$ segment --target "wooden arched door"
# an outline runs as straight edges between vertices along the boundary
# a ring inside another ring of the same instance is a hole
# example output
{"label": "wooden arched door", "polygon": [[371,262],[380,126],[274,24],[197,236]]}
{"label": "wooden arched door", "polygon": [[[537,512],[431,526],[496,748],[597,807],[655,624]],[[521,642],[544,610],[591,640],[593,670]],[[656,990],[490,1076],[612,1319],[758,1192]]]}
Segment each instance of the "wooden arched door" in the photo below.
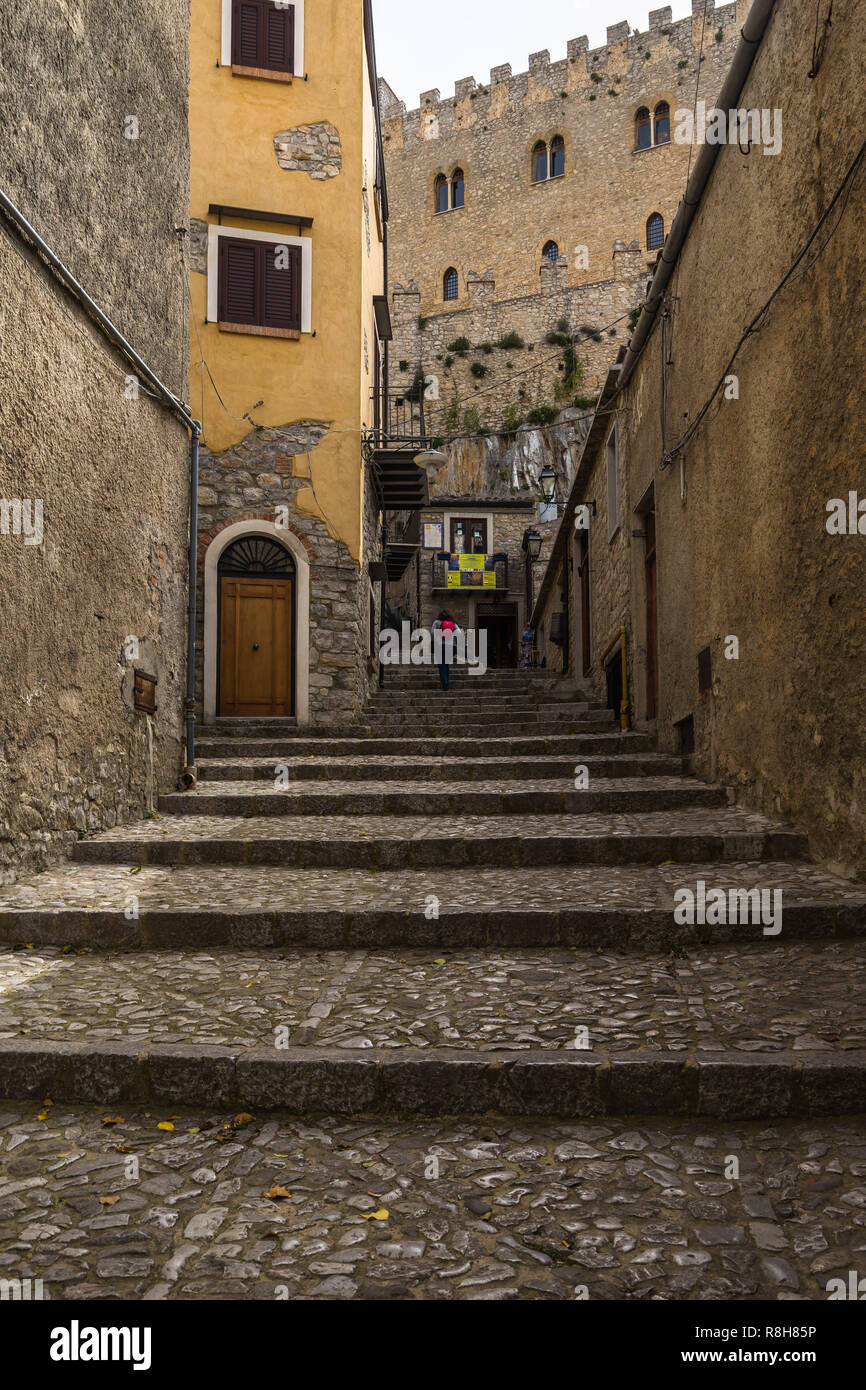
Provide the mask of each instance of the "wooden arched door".
{"label": "wooden arched door", "polygon": [[225,551],[219,562],[219,639],[218,710],[220,717],[250,718],[289,717],[294,714],[294,619],[295,567],[290,553],[271,538],[250,535],[236,542]]}

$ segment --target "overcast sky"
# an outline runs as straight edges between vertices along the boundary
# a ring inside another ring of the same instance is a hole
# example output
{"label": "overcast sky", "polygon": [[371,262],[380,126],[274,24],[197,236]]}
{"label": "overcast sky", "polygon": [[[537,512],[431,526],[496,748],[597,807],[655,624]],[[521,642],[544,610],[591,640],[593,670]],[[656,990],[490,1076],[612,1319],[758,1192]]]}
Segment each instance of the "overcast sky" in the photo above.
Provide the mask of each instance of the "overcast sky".
{"label": "overcast sky", "polygon": [[[491,68],[510,61],[515,73],[527,71],[529,53],[549,49],[553,61],[565,58],[567,39],[588,35],[590,49],[606,43],[606,27],[627,19],[632,29],[647,30],[649,10],[661,8],[665,0],[532,0],[528,5],[525,0],[373,0],[379,72],[411,110],[417,107],[420,92],[439,87],[443,97],[453,96],[455,79],[471,76],[486,84]],[[674,21],[691,13],[691,0],[671,0]]]}

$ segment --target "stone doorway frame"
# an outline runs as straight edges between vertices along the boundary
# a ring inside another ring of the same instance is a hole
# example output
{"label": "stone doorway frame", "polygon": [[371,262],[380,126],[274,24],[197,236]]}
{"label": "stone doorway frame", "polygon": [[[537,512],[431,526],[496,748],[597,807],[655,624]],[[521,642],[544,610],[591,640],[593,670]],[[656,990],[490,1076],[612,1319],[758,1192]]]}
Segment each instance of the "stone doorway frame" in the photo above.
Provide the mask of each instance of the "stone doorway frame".
{"label": "stone doorway frame", "polygon": [[211,723],[216,719],[219,634],[218,629],[219,561],[223,552],[238,539],[250,535],[262,535],[282,545],[291,553],[296,565],[295,624],[295,708],[298,727],[310,723],[310,633],[309,620],[310,598],[310,571],[309,558],[301,542],[290,530],[278,528],[274,523],[258,519],[237,522],[224,528],[209,545],[204,558],[204,617],[203,650],[204,662],[203,723]]}

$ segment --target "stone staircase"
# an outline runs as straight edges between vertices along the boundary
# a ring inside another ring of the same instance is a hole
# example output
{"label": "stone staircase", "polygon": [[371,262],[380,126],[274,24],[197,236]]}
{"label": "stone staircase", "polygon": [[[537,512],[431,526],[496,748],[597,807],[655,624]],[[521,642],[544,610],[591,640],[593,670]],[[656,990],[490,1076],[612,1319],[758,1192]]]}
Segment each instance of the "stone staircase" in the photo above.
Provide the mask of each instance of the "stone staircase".
{"label": "stone staircase", "polygon": [[[545,673],[454,673],[451,693],[442,693],[434,670],[392,672],[357,724],[314,732],[276,721],[221,721],[200,731],[198,789],[164,796],[154,818],[79,841],[73,862],[2,890],[0,902],[0,1098],[43,1098],[104,1104],[213,1105],[339,1114],[698,1115],[747,1118],[854,1113],[866,1108],[866,1013],[863,1009],[866,888],[835,878],[809,861],[806,841],[796,830],[733,806],[724,788],[701,784],[643,733],[622,733],[610,714]],[[756,924],[681,926],[673,918],[674,893],[702,882],[713,888],[782,890],[784,930],[772,939]]]}

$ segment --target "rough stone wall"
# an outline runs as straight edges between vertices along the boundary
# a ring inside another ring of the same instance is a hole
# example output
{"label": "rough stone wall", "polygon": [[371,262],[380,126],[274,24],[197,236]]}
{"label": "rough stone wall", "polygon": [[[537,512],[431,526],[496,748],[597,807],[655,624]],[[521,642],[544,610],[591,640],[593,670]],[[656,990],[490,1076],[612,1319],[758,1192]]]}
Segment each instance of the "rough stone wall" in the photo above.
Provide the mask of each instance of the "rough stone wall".
{"label": "rough stone wall", "polygon": [[[662,748],[677,749],[679,722],[694,719],[696,770],[733,786],[744,804],[791,820],[809,833],[814,852],[840,870],[866,876],[866,761],[863,756],[863,674],[866,664],[863,594],[866,587],[866,535],[828,533],[828,502],[864,495],[862,445],[866,424],[861,378],[863,330],[859,288],[866,280],[864,171],[862,165],[796,274],[782,289],[730,368],[737,387],[720,394],[679,458],[660,471],[660,333],[657,325],[619,402],[629,580],[619,582],[633,636],[633,686],[638,723],[646,720],[644,547],[635,510],[653,484],[657,516],[659,705],[658,728]],[[747,324],[777,288],[842,184],[860,145],[857,74],[866,24],[865,0],[849,0],[835,13],[818,72],[813,78],[814,10],[803,0],[778,3],[740,104],[783,110],[783,150],[773,158],[724,146],[671,282],[672,334],[666,396],[669,451],[712,394]],[[712,654],[712,689],[699,693],[697,655],[708,646]],[[605,547],[605,523],[602,504],[592,528],[596,554]]]}
{"label": "rough stone wall", "polygon": [[[547,52],[531,54],[528,72],[513,75],[509,64],[494,68],[486,85],[469,78],[456,82],[454,98],[441,99],[438,90],[422,94],[419,108],[408,112],[384,81],[379,88],[385,125],[385,155],[392,206],[390,268],[393,284],[419,284],[423,316],[452,311],[443,298],[443,276],[450,266],[459,272],[460,298],[452,307],[459,313],[472,298],[471,275],[493,270],[497,300],[513,300],[538,295],[542,247],[553,239],[568,260],[567,285],[600,283],[614,278],[612,248],[616,239],[646,247],[646,222],[651,213],[661,212],[668,229],[686,182],[689,148],[676,142],[636,152],[634,119],[637,109],[667,100],[672,110],[692,106],[699,67],[701,96],[712,102],[720,91],[750,0],[715,8],[704,0],[692,0],[693,15],[673,24],[670,7],[651,11],[648,30],[629,34],[627,23],[609,27],[606,46],[590,50],[585,37],[569,41],[566,58],[552,63]],[[535,142],[559,134],[565,139],[566,175],[538,184],[531,183],[530,158]],[[438,174],[450,176],[457,167],[465,174],[465,206],[438,214],[434,211],[434,183]]]}
{"label": "rough stone wall", "polygon": [[[339,724],[353,721],[365,697],[369,676],[367,665],[369,610],[369,583],[366,568],[361,571],[343,543],[332,538],[324,521],[295,504],[298,492],[309,493],[311,475],[315,480],[315,449],[330,429],[324,422],[302,421],[282,428],[256,430],[234,448],[215,455],[202,447],[200,458],[199,519],[199,565],[203,568],[207,550],[222,530],[236,522],[257,519],[274,524],[278,519],[277,509],[288,507],[290,532],[304,545],[310,565],[310,723]],[[203,705],[204,661],[204,584],[198,591],[197,698],[200,718]],[[367,511],[369,552],[377,558],[375,531],[376,507],[370,498]]]}
{"label": "rough stone wall", "polygon": [[[160,790],[172,790],[181,767],[185,645],[188,436],[180,423],[127,379],[130,371],[6,222],[0,222],[0,499],[39,499],[43,505],[43,543],[0,532],[0,881],[60,858],[81,835],[145,814]],[[186,268],[183,241],[175,231],[188,217],[188,149],[186,125],[188,10],[185,0],[153,0],[146,8],[121,9],[105,0],[35,0],[26,6],[5,6],[0,17],[0,185],[173,391],[182,391],[186,375]],[[158,676],[156,717],[133,711],[133,666]],[[130,114],[138,118],[138,139],[125,138]],[[129,637],[139,642],[138,659],[129,660]],[[106,50],[123,58],[106,65]]]}
{"label": "rough stone wall", "polygon": [[[392,391],[409,391],[419,370],[426,381],[425,411],[435,434],[445,437],[475,433],[478,427],[499,430],[510,421],[525,421],[534,407],[545,406],[557,410],[594,395],[607,370],[612,353],[629,341],[632,329],[631,310],[643,299],[647,278],[644,259],[637,243],[629,248],[619,242],[613,257],[615,280],[568,286],[566,257],[555,265],[545,259],[539,273],[539,290],[533,296],[503,300],[495,298],[496,286],[492,273],[469,281],[466,298],[458,309],[422,318],[419,287],[395,285],[393,299]],[[551,334],[572,337],[582,374],[568,386],[564,343],[548,341]],[[513,349],[497,346],[511,334],[518,334],[524,345]],[[467,339],[471,347],[456,350],[453,344]]]}
{"label": "rough stone wall", "polygon": [[322,180],[338,177],[342,169],[342,152],[340,136],[336,127],[326,121],[299,126],[279,133],[273,139],[278,164],[284,171],[296,171],[306,173],[311,179]]}

